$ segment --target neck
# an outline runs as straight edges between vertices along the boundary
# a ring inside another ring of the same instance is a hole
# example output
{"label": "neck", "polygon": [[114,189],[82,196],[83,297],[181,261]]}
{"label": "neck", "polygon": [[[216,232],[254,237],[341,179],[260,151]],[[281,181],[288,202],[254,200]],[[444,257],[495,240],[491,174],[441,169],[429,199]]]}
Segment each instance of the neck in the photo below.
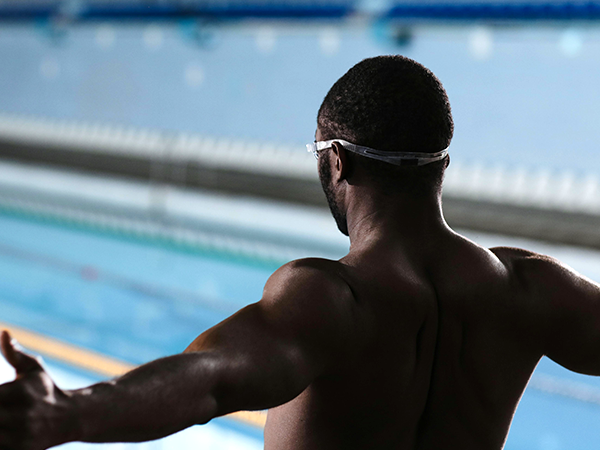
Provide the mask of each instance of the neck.
{"label": "neck", "polygon": [[363,192],[358,195],[351,195],[347,211],[348,230],[352,249],[376,245],[381,242],[387,245],[421,245],[425,240],[430,241],[436,236],[450,230],[443,216],[441,205],[441,192],[422,197],[416,197],[404,194],[382,195],[375,192]]}

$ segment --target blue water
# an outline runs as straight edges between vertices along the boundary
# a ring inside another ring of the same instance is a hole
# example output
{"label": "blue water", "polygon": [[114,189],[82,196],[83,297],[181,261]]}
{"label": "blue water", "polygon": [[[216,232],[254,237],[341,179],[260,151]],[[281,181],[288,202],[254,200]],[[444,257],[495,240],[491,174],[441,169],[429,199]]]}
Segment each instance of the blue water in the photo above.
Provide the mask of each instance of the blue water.
{"label": "blue water", "polygon": [[532,390],[527,390],[521,401],[514,419],[505,450],[590,450],[597,449],[600,445],[600,438],[597,425],[600,418],[600,406],[587,404],[574,400],[564,399]]}
{"label": "blue water", "polygon": [[137,242],[7,217],[0,216],[0,286],[1,320],[54,336],[133,363],[140,363],[183,350],[196,336],[246,304],[260,300],[263,286],[272,271],[264,266],[235,263],[230,259],[192,254]]}
{"label": "blue water", "polygon": [[[273,269],[262,264],[236,260],[225,255],[185,252],[175,248],[62,225],[55,225],[0,213],[0,321],[14,324],[134,363],[142,363],[158,357],[182,351],[196,336],[240,307],[260,298],[263,286]],[[596,431],[600,419],[600,406],[528,389],[517,411],[506,446],[507,450],[591,450],[600,447],[600,434]],[[600,273],[600,255],[596,252],[541,245],[537,250],[551,252],[585,274],[595,277]],[[536,372],[600,388],[600,379],[578,375],[565,370],[544,358]],[[488,238],[486,245],[498,245]]]}

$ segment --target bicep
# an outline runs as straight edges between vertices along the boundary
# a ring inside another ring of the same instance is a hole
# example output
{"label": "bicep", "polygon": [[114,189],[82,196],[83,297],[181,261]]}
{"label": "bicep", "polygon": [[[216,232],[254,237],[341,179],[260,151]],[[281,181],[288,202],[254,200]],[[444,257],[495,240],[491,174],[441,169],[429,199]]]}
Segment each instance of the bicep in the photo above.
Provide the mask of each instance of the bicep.
{"label": "bicep", "polygon": [[265,409],[287,402],[302,392],[313,380],[326,371],[335,355],[339,355],[348,328],[343,308],[338,307],[340,300],[344,302],[344,289],[327,279],[323,279],[321,274],[310,271],[283,269],[283,273],[277,273],[268,281],[262,300],[246,307],[198,337],[186,350],[212,352],[219,369],[218,381],[214,393],[219,405],[219,415],[242,409]]}
{"label": "bicep", "polygon": [[246,307],[227,319],[202,334],[187,348],[185,352],[206,352],[211,354],[215,370],[217,374],[213,393],[219,406],[219,415],[239,410],[251,410],[266,409],[290,400],[300,393],[308,384],[318,369],[312,356],[297,343],[284,341],[277,331],[267,320],[260,304],[258,303]]}

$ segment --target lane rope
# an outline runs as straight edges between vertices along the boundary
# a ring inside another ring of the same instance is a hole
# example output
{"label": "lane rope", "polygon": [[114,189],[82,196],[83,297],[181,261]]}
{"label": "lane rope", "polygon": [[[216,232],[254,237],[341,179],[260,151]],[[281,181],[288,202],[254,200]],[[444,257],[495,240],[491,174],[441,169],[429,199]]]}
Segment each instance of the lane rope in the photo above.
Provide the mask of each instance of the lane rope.
{"label": "lane rope", "polygon": [[575,400],[600,406],[600,389],[595,386],[580,382],[562,379],[557,377],[540,373],[534,375],[531,379],[528,387],[548,394],[569,398]]}
{"label": "lane rope", "polygon": [[76,263],[68,260],[49,255],[20,248],[15,246],[0,242],[0,257],[15,259],[57,271],[68,273],[89,282],[96,282],[141,295],[157,300],[180,303],[184,302],[193,304],[212,311],[230,314],[239,309],[240,305],[235,305],[217,298],[209,298],[188,290],[152,284],[108,271],[92,265]]}

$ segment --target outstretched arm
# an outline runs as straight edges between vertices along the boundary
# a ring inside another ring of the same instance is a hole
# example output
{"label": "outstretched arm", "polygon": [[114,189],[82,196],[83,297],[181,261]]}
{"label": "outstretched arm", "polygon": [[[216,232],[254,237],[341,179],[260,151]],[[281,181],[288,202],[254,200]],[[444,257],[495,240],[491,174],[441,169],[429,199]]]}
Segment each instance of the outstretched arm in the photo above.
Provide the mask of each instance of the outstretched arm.
{"label": "outstretched arm", "polygon": [[17,369],[17,379],[13,382],[0,386],[0,448],[23,449],[42,449],[68,441],[107,442],[152,440],[234,411],[264,409],[287,402],[303,391],[315,378],[331,370],[350,353],[353,346],[352,295],[346,283],[331,271],[323,270],[323,262],[312,260],[291,263],[278,270],[267,283],[262,300],[245,308],[198,337],[184,353],[157,360],[142,366],[115,380],[72,391],[62,391],[55,386],[36,360],[15,349],[5,333],[2,340],[5,357]]}
{"label": "outstretched arm", "polygon": [[541,329],[544,354],[559,364],[571,370],[588,375],[600,375],[600,285],[581,275],[553,258],[533,253],[524,253],[515,260],[514,267],[519,279],[527,292],[527,300],[535,313],[534,319],[537,323],[532,323],[531,327]]}

